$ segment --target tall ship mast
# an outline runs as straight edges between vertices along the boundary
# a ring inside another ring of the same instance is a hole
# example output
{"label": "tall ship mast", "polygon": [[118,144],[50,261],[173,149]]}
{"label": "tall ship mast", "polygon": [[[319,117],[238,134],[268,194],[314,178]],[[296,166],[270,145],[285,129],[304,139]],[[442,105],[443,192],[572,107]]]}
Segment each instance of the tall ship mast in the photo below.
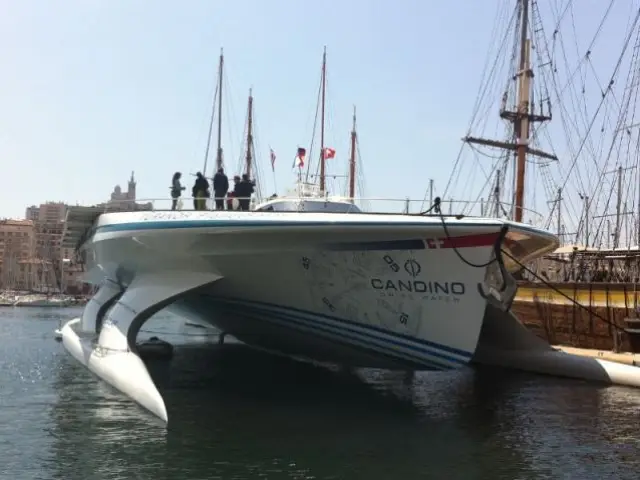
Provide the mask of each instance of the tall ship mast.
{"label": "tall ship mast", "polygon": [[[499,114],[501,118],[511,124],[512,135],[503,141],[468,134],[462,140],[468,144],[493,147],[506,152],[506,160],[512,155],[515,161],[513,206],[508,211],[501,206],[500,188],[503,181],[503,171],[496,169],[493,189],[496,214],[505,213],[508,218],[521,223],[525,216],[525,194],[526,184],[525,179],[528,156],[533,156],[557,162],[557,156],[532,146],[531,141],[531,131],[535,124],[551,121],[551,105],[548,96],[540,101],[537,112],[533,86],[534,74],[531,63],[531,53],[532,41],[528,34],[530,23],[536,19],[530,17],[530,0],[517,0],[515,19],[515,27],[519,34],[518,42],[514,48],[513,58],[518,54],[517,68],[512,77],[515,82],[515,95],[510,97],[510,85],[504,90]],[[533,24],[533,32],[542,33],[541,21],[538,28]]]}

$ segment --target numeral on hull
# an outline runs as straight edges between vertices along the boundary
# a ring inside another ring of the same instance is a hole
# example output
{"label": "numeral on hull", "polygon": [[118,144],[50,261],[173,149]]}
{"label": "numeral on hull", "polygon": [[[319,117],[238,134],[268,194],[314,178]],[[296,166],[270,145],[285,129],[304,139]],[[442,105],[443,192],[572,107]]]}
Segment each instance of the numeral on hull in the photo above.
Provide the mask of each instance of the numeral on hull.
{"label": "numeral on hull", "polygon": [[335,306],[330,302],[328,298],[324,297],[323,296],[322,301],[333,313],[336,309]]}
{"label": "numeral on hull", "polygon": [[384,255],[386,256],[383,256],[383,260],[388,264],[392,271],[397,273],[400,269],[399,265],[388,255]]}

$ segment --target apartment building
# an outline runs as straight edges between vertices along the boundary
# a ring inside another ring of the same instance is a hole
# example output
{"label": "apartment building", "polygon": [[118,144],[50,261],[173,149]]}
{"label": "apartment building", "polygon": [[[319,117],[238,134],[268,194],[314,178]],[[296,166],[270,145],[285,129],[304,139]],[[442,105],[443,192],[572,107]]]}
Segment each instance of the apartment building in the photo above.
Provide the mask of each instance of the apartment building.
{"label": "apartment building", "polygon": [[18,288],[26,282],[26,277],[29,270],[28,263],[33,256],[35,245],[35,233],[34,222],[30,220],[5,219],[0,221],[0,285],[4,288]]}

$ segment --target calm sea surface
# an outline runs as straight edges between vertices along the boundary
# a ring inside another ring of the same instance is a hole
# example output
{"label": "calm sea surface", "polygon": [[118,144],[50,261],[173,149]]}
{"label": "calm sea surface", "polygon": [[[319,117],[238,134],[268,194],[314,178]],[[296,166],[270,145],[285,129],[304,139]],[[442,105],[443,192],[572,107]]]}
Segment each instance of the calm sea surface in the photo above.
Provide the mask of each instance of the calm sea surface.
{"label": "calm sea surface", "polygon": [[580,382],[492,370],[418,374],[411,384],[399,373],[369,370],[351,374],[271,356],[237,344],[204,347],[215,340],[163,313],[144,325],[147,337],[156,332],[178,346],[173,361],[152,363],[149,367],[166,401],[170,422],[167,428],[77,364],[53,338],[58,322],[80,315],[77,309],[0,308],[0,479],[390,479],[640,479],[640,390],[615,387],[604,388]]}

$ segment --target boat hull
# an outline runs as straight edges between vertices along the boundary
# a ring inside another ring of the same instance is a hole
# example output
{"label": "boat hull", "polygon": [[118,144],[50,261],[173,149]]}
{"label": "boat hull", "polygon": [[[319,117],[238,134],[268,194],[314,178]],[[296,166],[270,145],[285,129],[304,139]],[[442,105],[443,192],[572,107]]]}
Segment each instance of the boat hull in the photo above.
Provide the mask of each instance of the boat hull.
{"label": "boat hull", "polygon": [[[87,307],[79,324],[63,331],[64,345],[71,349],[79,337],[92,330],[98,337],[98,347],[122,360],[105,361],[93,354],[90,368],[136,400],[166,420],[166,411],[157,402],[157,390],[140,393],[118,376],[127,376],[124,362],[138,369],[135,337],[145,320],[165,306],[195,321],[208,323],[248,344],[288,354],[353,366],[427,370],[442,370],[466,367],[475,353],[488,303],[507,308],[511,298],[505,285],[514,282],[501,261],[500,248],[521,262],[556,248],[557,238],[526,226],[489,219],[467,219],[389,215],[306,213],[210,212],[140,212],[101,215],[83,248],[88,278],[93,284],[107,280]],[[86,353],[73,352],[75,358],[86,358]]]}
{"label": "boat hull", "polygon": [[[149,228],[145,225],[98,227],[93,243],[96,265],[126,287],[139,272],[154,271],[159,282],[165,273],[178,269],[204,269],[220,275],[221,279],[208,287],[179,298],[172,308],[188,318],[209,323],[250,344],[291,352],[301,350],[311,356],[340,359],[357,357],[362,366],[388,365],[390,357],[397,365],[436,369],[458,368],[468,363],[475,350],[487,301],[477,287],[485,281],[487,267],[476,267],[490,262],[503,225],[495,221],[482,223],[460,222],[451,226],[448,239],[439,218],[404,217],[404,222],[390,223],[399,217],[348,214],[343,222],[326,223],[327,214],[318,215],[325,223],[314,218],[306,222],[297,219],[314,214],[297,215],[292,223],[291,215],[271,213],[259,217],[255,213],[241,223],[204,224],[199,230],[181,228],[177,222],[169,222]],[[365,355],[334,353],[347,345],[354,351],[365,351]],[[460,261],[460,254],[473,265]],[[335,219],[339,214],[328,214],[328,218]],[[553,239],[546,246],[553,248]]]}

